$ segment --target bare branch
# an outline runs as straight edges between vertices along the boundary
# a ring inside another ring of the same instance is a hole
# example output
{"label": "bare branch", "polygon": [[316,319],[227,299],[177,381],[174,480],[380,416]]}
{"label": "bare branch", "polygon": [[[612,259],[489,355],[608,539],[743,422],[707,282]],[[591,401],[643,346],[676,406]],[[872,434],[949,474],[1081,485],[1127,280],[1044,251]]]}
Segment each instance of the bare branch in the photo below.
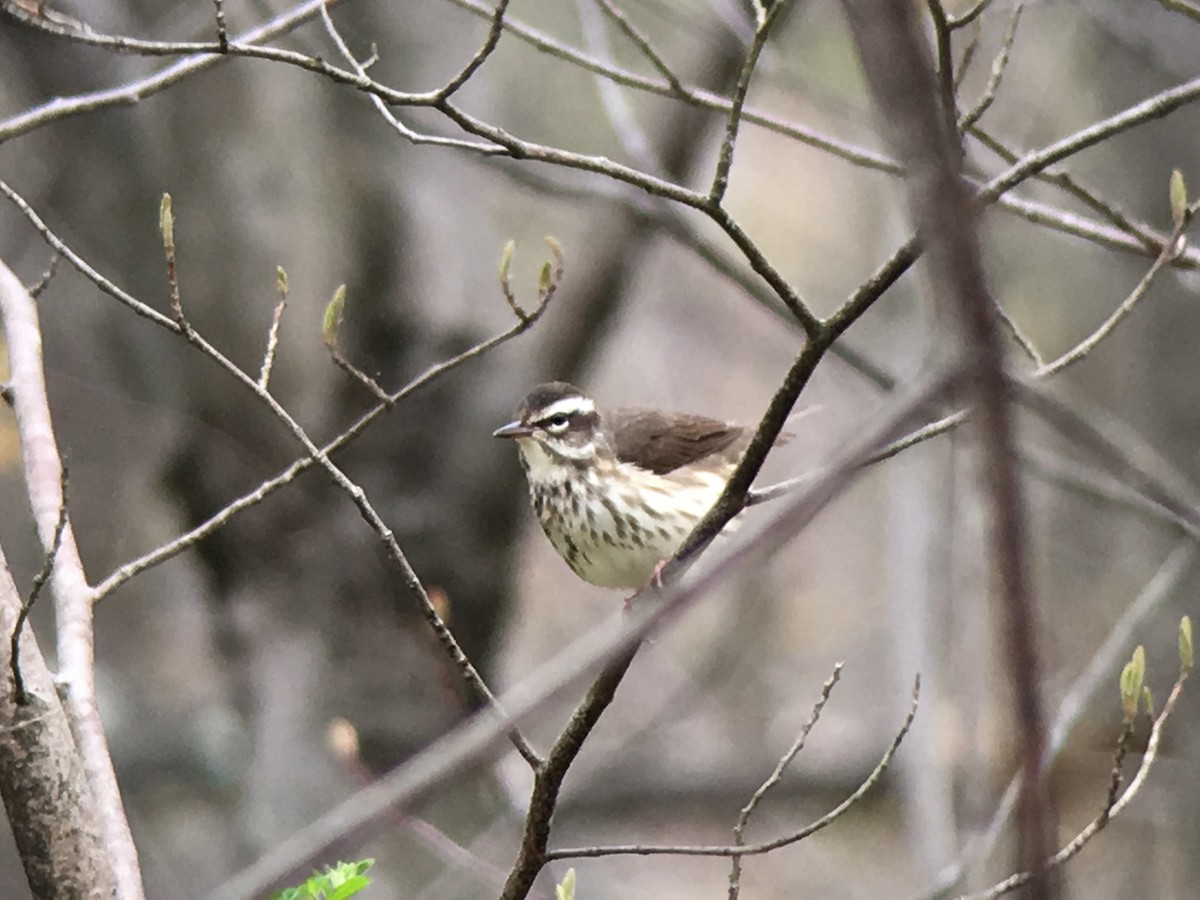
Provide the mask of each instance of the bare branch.
{"label": "bare branch", "polygon": [[[771,775],[763,782],[740,812],[733,830],[735,846],[743,846],[745,829],[751,816],[768,791],[780,781],[786,768],[805,745],[808,735],[817,722],[832,690],[840,678],[844,662],[837,662],[831,675],[823,685],[820,695],[798,737],[779,760]],[[740,890],[741,856],[736,854],[732,858],[728,896],[729,900],[738,900]]]}
{"label": "bare branch", "polygon": [[258,381],[259,387],[264,391],[268,390],[270,377],[278,344],[280,323],[287,304],[287,292],[288,288],[286,274],[281,266],[277,270],[277,286],[280,297],[274,309],[271,325],[268,334],[266,347]]}
{"label": "bare branch", "polygon": [[61,255],[56,250],[52,255],[50,261],[37,282],[27,288],[28,292],[33,299],[38,299],[48,286],[56,273],[58,265],[61,259]]}
{"label": "bare branch", "polygon": [[[605,64],[509,16],[505,20],[504,27],[509,33],[543,53],[568,62],[594,74],[608,78],[618,84],[666,97],[682,97],[692,105],[728,114],[732,107],[731,101],[702,89],[684,85],[682,95],[668,82],[645,77],[636,73]],[[877,153],[755,109],[744,108],[741,115],[742,119],[835,155],[857,165],[898,174],[900,169],[896,163]],[[453,4],[480,16],[491,16],[491,9],[479,0],[450,0]]]}
{"label": "bare branch", "polygon": [[674,93],[680,97],[687,98],[690,92],[659,53],[654,49],[649,40],[631,21],[625,13],[610,0],[593,0],[614,22],[629,40],[664,78]]}
{"label": "bare branch", "polygon": [[58,545],[50,578],[55,598],[59,675],[71,728],[94,798],[105,849],[112,864],[122,899],[135,900],[143,896],[137,853],[128,825],[97,706],[95,678],[92,610],[86,577],[69,520],[60,530],[57,524],[65,505],[61,456],[57,448],[45,388],[41,349],[42,345],[36,305],[12,271],[0,263],[0,312],[6,337],[17,425],[27,491],[44,554],[50,556],[57,538]]}
{"label": "bare branch", "polygon": [[1036,377],[1048,377],[1085,357],[1123,321],[1145,295],[1157,274],[1166,266],[1179,250],[1179,245],[1189,221],[1185,216],[1178,224],[1152,265],[1133,290],[1099,328],[1075,347],[1052,362],[1041,366],[1034,373]]}
{"label": "bare branch", "polygon": [[541,766],[537,768],[518,856],[499,896],[500,900],[523,900],[528,894],[536,877],[546,862],[551,820],[557,807],[559,793],[565,776],[602,714],[612,702],[618,687],[632,663],[639,646],[635,645],[618,655],[607,664],[575,711]]}
{"label": "bare branch", "polygon": [[911,727],[918,707],[920,680],[918,676],[914,681],[911,704],[907,716],[877,765],[857,789],[831,811],[803,828],[768,841],[747,845],[717,846],[670,845],[623,845],[571,848],[549,851],[547,859],[588,858],[617,855],[660,855],[734,857],[764,854],[798,842],[827,827],[841,817],[865,796],[867,792],[879,782]]}
{"label": "bare branch", "polygon": [[[311,456],[303,456],[251,491],[233,500],[204,522],[174,539],[120,566],[95,586],[92,593],[94,603],[99,603],[132,578],[194,546],[240,513],[258,504],[315,464]],[[528,319],[448,359],[433,365],[402,387],[388,395],[388,402],[375,405],[345,430],[322,446],[322,453],[330,455],[353,441],[376,419],[401,400],[460,366],[485,354],[529,330],[538,320],[545,307],[531,314]]]}
{"label": "bare branch", "polygon": [[[507,152],[503,148],[493,144],[461,140],[420,133],[407,126],[393,113],[389,105],[377,93],[370,93],[366,95],[386,123],[402,137],[415,145],[428,145],[450,147],[471,151],[484,156],[500,155]],[[367,65],[360,62],[351,51],[333,21],[327,6],[322,5],[320,13],[326,31],[342,56],[360,78],[368,81]]]}
{"label": "bare branch", "polygon": [[450,80],[437,94],[437,100],[442,101],[447,100],[463,86],[478,70],[495,49],[501,36],[504,16],[506,10],[509,4],[509,0],[498,0],[492,16],[489,31],[484,43],[459,73]]}
{"label": "bare branch", "polygon": [[1006,33],[998,53],[993,62],[988,81],[980,98],[957,122],[957,127],[960,132],[965,133],[977,124],[994,102],[1008,64],[1017,29],[1023,9],[1023,2],[1016,2],[1013,7]]}
{"label": "bare branch", "polygon": [[1000,303],[993,299],[994,309],[1001,324],[1018,346],[1039,370],[1044,366],[1044,360],[1031,338],[1026,334],[1022,328],[1008,313]]}
{"label": "bare branch", "polygon": [[[1113,202],[1102,197],[1095,189],[1085,186],[1073,175],[1066,171],[1055,168],[1048,168],[1034,176],[1036,180],[1057,186],[1106,219],[1119,229],[1140,242],[1144,252],[1156,255],[1167,242],[1166,235],[1156,230],[1146,222],[1135,219]],[[968,130],[969,135],[1010,165],[1018,160],[1020,156],[991,134],[975,124]],[[1035,218],[1029,220],[1038,223]]]}
{"label": "bare branch", "polygon": [[158,93],[191,76],[224,62],[232,56],[234,47],[244,48],[285,34],[316,17],[325,4],[336,5],[345,0],[308,0],[293,9],[254,29],[249,30],[230,43],[226,54],[218,43],[190,45],[162,45],[150,42],[154,46],[171,48],[169,55],[194,52],[211,54],[181,60],[146,78],[115,87],[64,98],[57,98],[0,122],[0,144],[50,123],[111,107],[135,105],[143,99]]}
{"label": "bare branch", "polygon": [[956,18],[951,18],[948,23],[951,30],[957,30],[976,21],[981,14],[990,6],[992,0],[979,0],[975,6],[965,12],[960,16]]}
{"label": "bare branch", "polygon": [[925,0],[933,24],[937,82],[942,110],[948,121],[957,120],[957,111],[955,89],[956,82],[951,43],[952,34],[946,12],[940,0]]}
{"label": "bare branch", "polygon": [[707,200],[712,206],[720,206],[725,194],[733,161],[734,148],[751,79],[773,24],[788,5],[788,0],[774,0],[769,9],[763,12],[760,6],[755,30],[736,84],[712,181]]}
{"label": "bare branch", "polygon": [[223,52],[227,51],[229,42],[224,12],[224,0],[213,0],[215,11],[216,32],[218,45]]}

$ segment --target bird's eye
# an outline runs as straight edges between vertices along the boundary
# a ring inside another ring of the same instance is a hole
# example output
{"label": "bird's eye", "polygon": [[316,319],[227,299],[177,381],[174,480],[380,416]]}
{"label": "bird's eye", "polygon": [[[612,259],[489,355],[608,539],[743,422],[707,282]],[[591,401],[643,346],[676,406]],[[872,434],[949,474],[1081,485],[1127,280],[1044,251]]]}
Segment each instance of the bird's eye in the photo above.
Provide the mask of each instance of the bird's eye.
{"label": "bird's eye", "polygon": [[547,420],[546,425],[547,429],[554,432],[561,432],[565,430],[570,422],[567,414],[559,413],[552,416]]}

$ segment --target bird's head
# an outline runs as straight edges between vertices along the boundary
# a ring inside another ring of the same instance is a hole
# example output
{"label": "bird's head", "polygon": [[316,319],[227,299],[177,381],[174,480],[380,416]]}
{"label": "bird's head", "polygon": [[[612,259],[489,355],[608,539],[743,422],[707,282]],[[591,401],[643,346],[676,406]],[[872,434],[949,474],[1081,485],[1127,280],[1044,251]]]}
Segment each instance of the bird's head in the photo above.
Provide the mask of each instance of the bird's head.
{"label": "bird's head", "polygon": [[572,385],[561,382],[553,382],[538,386],[527,395],[518,407],[516,419],[492,433],[496,437],[515,439],[533,478],[540,466],[582,465],[593,461],[605,448],[600,417],[593,401]]}

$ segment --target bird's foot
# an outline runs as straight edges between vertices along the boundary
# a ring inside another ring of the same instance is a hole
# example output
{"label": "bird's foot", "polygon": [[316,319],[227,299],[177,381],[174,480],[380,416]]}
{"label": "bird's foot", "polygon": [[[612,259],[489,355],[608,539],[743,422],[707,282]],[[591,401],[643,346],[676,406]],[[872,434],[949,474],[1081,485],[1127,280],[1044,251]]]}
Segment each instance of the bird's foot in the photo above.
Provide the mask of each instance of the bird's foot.
{"label": "bird's foot", "polygon": [[662,578],[662,573],[669,561],[668,559],[661,559],[655,565],[650,578],[647,584],[637,590],[624,601],[623,610],[624,614],[629,614],[633,607],[634,602],[645,592],[652,586],[658,589],[662,589],[664,585]]}

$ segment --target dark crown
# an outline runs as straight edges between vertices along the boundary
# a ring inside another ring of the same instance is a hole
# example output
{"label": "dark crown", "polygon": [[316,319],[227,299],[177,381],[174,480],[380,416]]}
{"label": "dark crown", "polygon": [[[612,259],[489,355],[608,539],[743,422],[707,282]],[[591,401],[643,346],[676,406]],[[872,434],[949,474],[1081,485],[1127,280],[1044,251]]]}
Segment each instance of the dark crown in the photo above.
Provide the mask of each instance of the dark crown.
{"label": "dark crown", "polygon": [[570,384],[563,382],[551,382],[537,386],[524,398],[518,408],[517,413],[519,419],[526,422],[560,401],[577,398],[581,400],[586,398],[581,390]]}

